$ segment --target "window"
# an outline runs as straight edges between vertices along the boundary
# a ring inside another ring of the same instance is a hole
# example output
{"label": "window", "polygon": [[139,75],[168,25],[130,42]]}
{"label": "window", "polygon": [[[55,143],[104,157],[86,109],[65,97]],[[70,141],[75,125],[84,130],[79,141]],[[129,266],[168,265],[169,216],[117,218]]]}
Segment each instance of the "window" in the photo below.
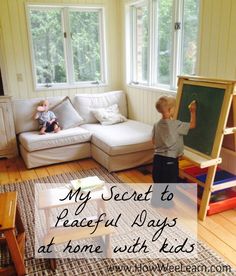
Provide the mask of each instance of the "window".
{"label": "window", "polygon": [[103,20],[103,8],[93,8],[58,6],[40,6],[30,5],[28,10],[29,18],[29,26],[32,45],[32,56],[34,73],[36,88],[49,87],[59,87],[105,83],[106,81],[105,64]]}
{"label": "window", "polygon": [[195,74],[196,59],[197,53],[199,0],[146,0],[137,2],[128,6],[127,35],[128,46],[127,63],[128,70],[127,75],[128,81],[132,84],[137,84],[160,87],[171,89],[176,89],[177,75],[184,74],[192,75]]}
{"label": "window", "polygon": [[133,47],[133,58],[134,64],[133,68],[134,72],[133,72],[136,79],[142,80],[142,84],[147,82],[148,70],[148,42],[149,38],[148,17],[149,19],[147,6],[143,4],[140,5],[136,6],[136,7],[132,12],[132,23],[134,27],[133,32],[132,49]]}

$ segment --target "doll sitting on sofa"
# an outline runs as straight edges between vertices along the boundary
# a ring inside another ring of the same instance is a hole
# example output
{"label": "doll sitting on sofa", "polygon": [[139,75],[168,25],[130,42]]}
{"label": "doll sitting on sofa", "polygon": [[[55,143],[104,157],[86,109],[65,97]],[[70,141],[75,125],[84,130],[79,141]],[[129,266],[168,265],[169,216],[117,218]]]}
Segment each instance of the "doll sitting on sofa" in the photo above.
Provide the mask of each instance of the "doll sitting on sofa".
{"label": "doll sitting on sofa", "polygon": [[59,130],[60,132],[60,127],[55,115],[54,112],[48,110],[49,108],[49,104],[48,100],[44,100],[41,105],[37,107],[37,112],[35,116],[35,119],[38,119],[39,123],[40,134],[42,135],[46,133],[47,132],[53,132],[53,130],[56,134]]}

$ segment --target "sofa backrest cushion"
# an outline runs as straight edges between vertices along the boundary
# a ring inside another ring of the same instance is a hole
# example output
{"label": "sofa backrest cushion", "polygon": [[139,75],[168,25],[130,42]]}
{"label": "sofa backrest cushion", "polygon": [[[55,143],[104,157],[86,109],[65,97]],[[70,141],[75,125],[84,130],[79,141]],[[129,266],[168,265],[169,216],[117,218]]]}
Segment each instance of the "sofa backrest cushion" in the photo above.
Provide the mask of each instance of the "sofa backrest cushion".
{"label": "sofa backrest cushion", "polygon": [[83,123],[83,119],[78,113],[73,106],[69,98],[70,97],[65,97],[62,101],[53,107],[52,107],[51,111],[53,111],[55,115],[58,120],[59,124],[62,129],[67,129],[71,128],[76,127]]}
{"label": "sofa backrest cushion", "polygon": [[98,121],[93,114],[92,111],[95,108],[102,108],[110,106],[114,104],[117,104],[119,108],[120,112],[123,116],[127,117],[127,105],[126,96],[124,92],[122,91],[114,91],[110,92],[95,94],[76,94],[74,98],[74,102],[73,103],[75,107],[84,120],[83,124],[84,123],[97,123]]}
{"label": "sofa backrest cushion", "polygon": [[[38,130],[39,124],[38,126],[38,121],[34,119],[35,113],[37,112],[36,107],[46,98],[34,98],[32,99],[16,99],[12,101],[13,110],[15,127],[16,133],[17,134],[28,131]],[[60,97],[49,97],[47,98],[49,102],[49,109],[53,106],[60,102],[64,97]]]}

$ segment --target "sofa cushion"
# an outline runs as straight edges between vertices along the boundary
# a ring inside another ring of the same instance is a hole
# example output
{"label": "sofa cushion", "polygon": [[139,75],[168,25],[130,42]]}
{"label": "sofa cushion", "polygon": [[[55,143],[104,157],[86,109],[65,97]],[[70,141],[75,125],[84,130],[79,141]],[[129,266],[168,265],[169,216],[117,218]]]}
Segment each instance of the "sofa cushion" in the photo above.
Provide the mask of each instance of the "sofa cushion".
{"label": "sofa cushion", "polygon": [[[12,101],[14,119],[16,134],[23,132],[37,130],[39,126],[38,121],[34,119],[35,114],[37,111],[36,109],[40,102],[44,100],[46,98],[35,98],[31,99],[16,99]],[[49,109],[53,106],[60,102],[64,97],[50,97],[48,98],[47,98],[49,102]]]}
{"label": "sofa cushion", "polygon": [[127,119],[127,118],[121,114],[120,113],[119,109],[117,104],[116,104],[103,108],[92,109],[92,112],[96,119],[103,125],[110,125],[120,123],[128,120]]}
{"label": "sofa cushion", "polygon": [[66,129],[78,126],[83,122],[83,119],[78,113],[73,106],[68,96],[59,103],[50,109],[55,113],[55,114],[60,126],[62,129]]}
{"label": "sofa cushion", "polygon": [[[77,128],[74,128],[63,130],[57,133],[48,133],[45,135],[39,135],[39,132],[37,131],[28,132],[24,132],[19,135],[19,140],[21,144],[27,151],[32,152],[38,150],[50,148],[62,147],[67,145],[71,145],[85,142],[90,141],[91,137],[91,133],[85,129],[84,129],[80,127],[75,127]],[[63,147],[61,150],[63,151]]]}
{"label": "sofa cushion", "polygon": [[96,145],[97,147],[101,149],[106,153],[113,156],[123,154],[141,151],[145,150],[154,149],[151,141],[152,133],[152,126],[137,121],[129,120],[119,124],[104,126],[100,124],[86,124],[81,126],[92,133],[92,144]]}
{"label": "sofa cushion", "polygon": [[101,108],[110,106],[114,104],[117,104],[122,115],[126,117],[127,117],[127,107],[126,96],[124,92],[122,91],[112,91],[114,92],[109,92],[97,94],[79,94],[75,95],[73,103],[76,109],[82,117],[84,119],[84,123],[97,123],[98,121],[95,117],[91,112],[93,108]]}

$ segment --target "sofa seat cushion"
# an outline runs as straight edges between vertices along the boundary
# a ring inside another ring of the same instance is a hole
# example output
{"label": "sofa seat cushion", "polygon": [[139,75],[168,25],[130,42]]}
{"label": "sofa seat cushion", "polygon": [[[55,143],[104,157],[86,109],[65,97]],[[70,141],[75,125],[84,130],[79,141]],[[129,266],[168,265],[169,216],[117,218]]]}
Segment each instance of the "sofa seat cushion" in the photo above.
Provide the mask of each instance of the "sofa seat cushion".
{"label": "sofa seat cushion", "polygon": [[79,127],[75,127],[75,128],[66,129],[61,131],[57,133],[48,133],[44,135],[39,135],[39,131],[25,132],[20,134],[19,136],[19,140],[21,144],[27,151],[31,152],[44,149],[51,148],[61,147],[65,146],[70,145],[86,142],[91,140],[91,133],[87,130],[83,128]]}
{"label": "sofa seat cushion", "polygon": [[129,121],[118,124],[104,126],[100,124],[85,124],[81,126],[92,133],[92,143],[99,148],[109,155],[113,156],[130,153],[147,150],[154,149],[151,140],[152,130],[151,126],[143,123],[132,120],[127,120]]}

